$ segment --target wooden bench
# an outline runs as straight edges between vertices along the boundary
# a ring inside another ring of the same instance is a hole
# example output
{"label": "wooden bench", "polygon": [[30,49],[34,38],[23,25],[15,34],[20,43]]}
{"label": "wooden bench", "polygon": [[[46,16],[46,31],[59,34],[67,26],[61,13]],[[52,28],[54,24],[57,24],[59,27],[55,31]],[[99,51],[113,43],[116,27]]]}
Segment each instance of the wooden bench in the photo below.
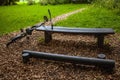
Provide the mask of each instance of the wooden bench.
{"label": "wooden bench", "polygon": [[104,36],[108,35],[109,34],[114,34],[115,33],[113,29],[109,28],[72,28],[64,27],[54,26],[54,27],[52,30],[50,26],[42,26],[40,27],[39,27],[35,30],[40,31],[44,31],[45,41],[45,43],[47,43],[51,41],[52,39],[52,33],[64,33],[77,34],[92,35],[94,35],[97,39],[97,44],[99,48],[103,47],[104,43]]}

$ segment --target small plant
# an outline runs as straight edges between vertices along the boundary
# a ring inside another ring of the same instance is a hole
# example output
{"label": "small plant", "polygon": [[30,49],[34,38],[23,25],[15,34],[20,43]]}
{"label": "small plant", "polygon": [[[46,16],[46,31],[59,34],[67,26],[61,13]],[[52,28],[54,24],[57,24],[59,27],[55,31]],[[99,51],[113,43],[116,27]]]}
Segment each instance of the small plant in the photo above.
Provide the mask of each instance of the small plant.
{"label": "small plant", "polygon": [[41,44],[42,43],[46,40],[42,37],[39,37],[38,40]]}

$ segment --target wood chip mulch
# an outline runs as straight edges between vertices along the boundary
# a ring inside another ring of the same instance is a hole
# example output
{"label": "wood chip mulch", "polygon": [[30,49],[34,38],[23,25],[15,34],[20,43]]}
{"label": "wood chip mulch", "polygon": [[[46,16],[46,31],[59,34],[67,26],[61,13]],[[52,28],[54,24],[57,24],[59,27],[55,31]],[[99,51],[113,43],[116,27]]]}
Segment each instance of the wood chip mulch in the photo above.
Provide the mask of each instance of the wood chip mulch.
{"label": "wood chip mulch", "polygon": [[[31,35],[29,40],[28,40],[25,38],[22,39],[17,41],[17,42],[10,45],[9,48],[6,48],[5,44],[7,43],[9,39],[19,33],[13,33],[5,35],[1,37],[0,38],[0,80],[120,80],[120,34],[118,33],[117,33],[113,35],[109,35],[105,37],[105,44],[103,49],[101,49],[97,48],[96,42],[96,38],[94,38],[94,36],[79,35],[75,35],[69,34],[71,35],[59,34],[53,34],[53,39],[50,43],[46,44],[44,42],[44,33],[42,32],[34,32],[32,36]],[[23,50],[31,50],[36,51],[53,53],[76,56],[95,57],[100,53],[104,53],[105,54],[107,59],[112,59],[116,61],[115,68],[113,72],[114,73],[108,73],[104,72],[104,69],[101,70],[100,68],[92,66],[78,65],[68,64],[70,63],[51,61],[38,59],[32,58],[29,63],[25,64],[22,61],[22,55],[21,55]]]}

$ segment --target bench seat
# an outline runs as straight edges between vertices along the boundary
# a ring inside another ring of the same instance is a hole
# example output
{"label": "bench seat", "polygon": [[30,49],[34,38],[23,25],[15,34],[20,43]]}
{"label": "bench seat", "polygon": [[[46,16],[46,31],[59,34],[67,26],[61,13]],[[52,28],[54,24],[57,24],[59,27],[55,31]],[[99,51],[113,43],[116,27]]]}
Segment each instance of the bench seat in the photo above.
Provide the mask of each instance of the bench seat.
{"label": "bench seat", "polygon": [[52,30],[50,26],[44,26],[46,27],[42,26],[40,27],[39,27],[35,30],[40,31],[47,31],[57,33],[71,33],[75,34],[73,33],[78,34],[114,34],[114,33],[113,29],[109,28],[75,28],[65,27],[55,26]]}
{"label": "bench seat", "polygon": [[115,33],[113,29],[111,28],[74,28],[66,27],[54,26],[52,30],[51,27],[52,26],[42,26],[35,29],[38,31],[44,31],[45,41],[45,43],[47,43],[51,41],[52,39],[52,33],[62,33],[77,34],[91,35],[95,35],[93,36],[97,37],[97,43],[99,48],[103,47],[104,43],[104,36],[110,34],[114,34]]}

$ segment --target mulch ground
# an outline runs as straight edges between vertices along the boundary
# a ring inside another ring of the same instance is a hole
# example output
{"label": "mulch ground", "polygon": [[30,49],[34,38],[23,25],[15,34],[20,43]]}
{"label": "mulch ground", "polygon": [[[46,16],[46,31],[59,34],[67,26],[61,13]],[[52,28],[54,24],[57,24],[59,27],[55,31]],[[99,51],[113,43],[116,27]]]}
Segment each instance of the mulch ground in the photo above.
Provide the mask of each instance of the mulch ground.
{"label": "mulch ground", "polygon": [[[53,34],[53,39],[50,43],[46,44],[44,42],[44,33],[42,32],[34,32],[28,41],[26,38],[24,38],[22,39],[17,41],[17,42],[10,45],[9,48],[6,48],[5,44],[7,43],[9,39],[19,33],[13,33],[0,37],[0,80],[120,80],[120,34],[118,33],[117,33],[113,35],[109,35],[105,37],[105,44],[103,49],[101,49],[97,48],[96,41],[97,40],[93,37],[95,36],[74,35],[57,34]],[[63,62],[59,62],[53,61],[44,60],[32,58],[29,63],[25,64],[22,61],[22,55],[21,55],[23,50],[29,50],[45,52],[53,53],[76,56],[95,57],[100,53],[104,53],[105,54],[107,59],[112,59],[116,61],[115,66],[114,72],[110,74],[105,72],[105,69],[100,69],[99,67],[80,65],[75,65]]]}

